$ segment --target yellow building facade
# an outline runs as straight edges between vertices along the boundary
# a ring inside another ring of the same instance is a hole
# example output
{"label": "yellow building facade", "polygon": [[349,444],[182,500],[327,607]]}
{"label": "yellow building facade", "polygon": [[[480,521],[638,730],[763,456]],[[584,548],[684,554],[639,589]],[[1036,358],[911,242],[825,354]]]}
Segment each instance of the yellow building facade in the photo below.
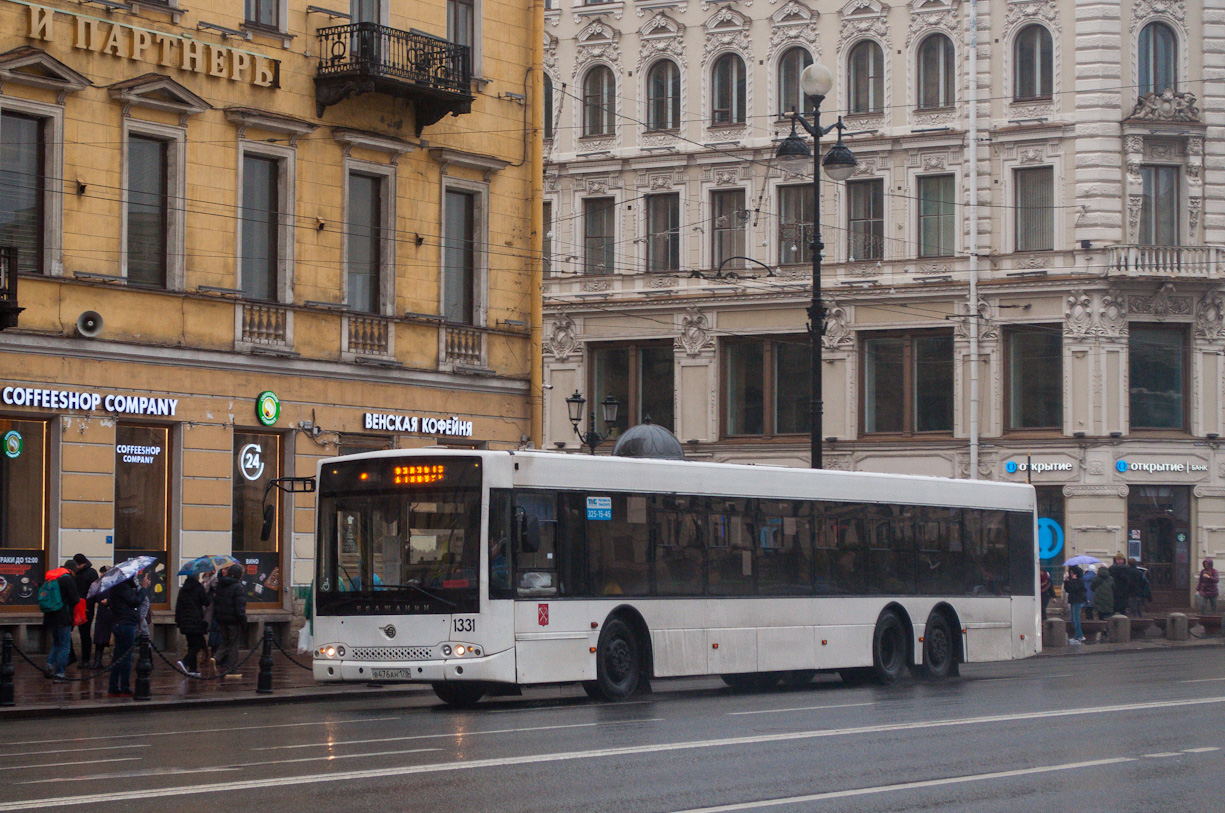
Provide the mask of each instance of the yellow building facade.
{"label": "yellow building facade", "polygon": [[[313,494],[285,495],[267,485],[275,477],[312,475],[320,458],[363,450],[441,445],[515,449],[531,434],[532,224],[531,9],[526,2],[353,0],[352,5],[324,9],[299,0],[210,0],[181,9],[176,0],[95,0],[91,2],[0,0],[0,248],[6,279],[17,276],[17,324],[0,333],[0,623],[30,646],[39,616],[34,592],[45,571],[78,552],[100,566],[144,553],[156,557],[154,608],[162,635],[170,629],[178,567],[195,556],[229,552],[245,564],[253,617],[280,625],[290,618],[294,586],[309,585],[313,571]],[[261,539],[264,504],[275,506],[270,539]]]}

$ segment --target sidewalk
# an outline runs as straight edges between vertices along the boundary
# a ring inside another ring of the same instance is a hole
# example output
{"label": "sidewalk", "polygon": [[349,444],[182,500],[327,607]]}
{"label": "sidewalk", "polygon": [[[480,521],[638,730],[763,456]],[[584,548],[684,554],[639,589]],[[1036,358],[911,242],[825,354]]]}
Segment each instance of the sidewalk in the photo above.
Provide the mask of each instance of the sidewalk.
{"label": "sidewalk", "polygon": [[[1167,649],[1225,647],[1225,638],[1219,633],[1200,638],[1193,634],[1184,641],[1170,641],[1158,634],[1135,639],[1124,643],[1108,643],[1103,632],[1102,643],[1093,643],[1094,635],[1088,636],[1089,640],[1083,644],[1049,648],[1044,644],[1043,650],[1037,657],[1055,657],[1124,652],[1135,652]],[[1204,635],[1202,628],[1193,628],[1194,632]]]}
{"label": "sidewalk", "polygon": [[[68,683],[54,683],[14,652],[14,707],[0,707],[0,720],[34,717],[68,716],[174,708],[184,708],[218,704],[249,705],[308,701],[324,699],[345,700],[431,691],[424,685],[327,684],[315,681],[311,671],[300,667],[279,651],[273,650],[272,694],[256,694],[260,652],[255,652],[241,668],[241,678],[232,677],[220,680],[196,680],[184,676],[154,654],[150,700],[138,702],[129,697],[111,698],[107,697],[109,671],[79,670],[74,663],[65,672],[70,679],[86,676]],[[310,665],[309,655],[295,656],[299,664]],[[45,661],[45,655],[29,655],[39,665]],[[134,660],[131,685],[135,686]],[[165,653],[173,661],[178,657]]]}

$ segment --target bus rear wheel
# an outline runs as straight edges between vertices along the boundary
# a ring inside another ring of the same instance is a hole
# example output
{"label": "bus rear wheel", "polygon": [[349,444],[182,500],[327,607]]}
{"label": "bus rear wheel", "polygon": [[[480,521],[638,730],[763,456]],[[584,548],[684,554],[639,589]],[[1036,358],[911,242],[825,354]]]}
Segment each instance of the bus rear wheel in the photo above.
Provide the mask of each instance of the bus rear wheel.
{"label": "bus rear wheel", "polygon": [[447,705],[457,708],[465,708],[473,706],[482,699],[485,693],[485,689],[481,684],[474,683],[436,682],[431,685],[437,697]]}
{"label": "bus rear wheel", "polygon": [[906,629],[900,618],[894,612],[886,612],[878,619],[873,639],[873,669],[876,680],[883,684],[893,683],[901,676],[906,667],[908,649]]}
{"label": "bus rear wheel", "polygon": [[597,645],[597,686],[600,696],[609,701],[620,701],[629,698],[638,687],[641,675],[642,662],[639,641],[631,627],[619,618],[612,618],[605,623]]}
{"label": "bus rear wheel", "polygon": [[751,673],[725,674],[721,675],[722,681],[736,693],[745,693],[766,691],[777,686],[782,678],[782,674],[775,672],[765,672],[763,673]]}
{"label": "bus rear wheel", "polygon": [[922,656],[922,672],[924,677],[931,680],[940,680],[948,677],[956,672],[957,656],[950,625],[944,615],[934,614],[929,617],[924,634]]}

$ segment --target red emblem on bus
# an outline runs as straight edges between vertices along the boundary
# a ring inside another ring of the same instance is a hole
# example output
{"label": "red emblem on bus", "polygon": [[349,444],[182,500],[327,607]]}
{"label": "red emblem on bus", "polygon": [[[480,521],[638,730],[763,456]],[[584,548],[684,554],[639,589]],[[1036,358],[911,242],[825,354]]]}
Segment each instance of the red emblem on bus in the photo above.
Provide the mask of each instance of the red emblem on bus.
{"label": "red emblem on bus", "polygon": [[549,622],[549,608],[548,604],[538,604],[538,625],[543,626],[548,626]]}

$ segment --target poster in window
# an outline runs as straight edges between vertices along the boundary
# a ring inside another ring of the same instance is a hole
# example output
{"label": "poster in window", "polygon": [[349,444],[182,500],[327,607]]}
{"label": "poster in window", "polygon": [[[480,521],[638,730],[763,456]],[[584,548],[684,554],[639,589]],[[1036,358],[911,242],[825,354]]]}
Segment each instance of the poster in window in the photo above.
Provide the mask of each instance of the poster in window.
{"label": "poster in window", "polygon": [[40,550],[9,550],[0,550],[0,607],[25,607],[37,605],[37,589],[43,580],[46,570],[44,552]]}
{"label": "poster in window", "polygon": [[268,603],[280,601],[281,580],[280,553],[272,550],[271,552],[247,552],[234,554],[244,566],[243,582],[248,600],[252,602]]}

